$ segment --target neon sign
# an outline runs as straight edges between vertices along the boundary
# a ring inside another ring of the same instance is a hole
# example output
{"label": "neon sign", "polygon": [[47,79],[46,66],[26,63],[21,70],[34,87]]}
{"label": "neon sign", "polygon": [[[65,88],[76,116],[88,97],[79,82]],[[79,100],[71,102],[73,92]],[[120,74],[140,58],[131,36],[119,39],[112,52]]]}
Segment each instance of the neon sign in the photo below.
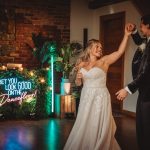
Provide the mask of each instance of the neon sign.
{"label": "neon sign", "polygon": [[9,96],[16,95],[21,95],[23,91],[28,90],[30,90],[32,87],[32,85],[30,81],[18,81],[18,78],[9,78],[5,79],[0,79],[0,85],[4,87],[3,88]]}
{"label": "neon sign", "polygon": [[20,104],[24,101],[23,100],[32,98],[36,97],[37,91],[35,91],[35,92],[31,94],[27,94],[27,92],[24,92],[20,95],[22,96],[13,97],[15,98],[10,98],[8,94],[4,94],[0,95],[0,106],[1,106],[8,102],[14,102],[19,101],[19,105]]}
{"label": "neon sign", "polygon": [[34,93],[28,93],[28,91],[31,91],[32,87],[32,83],[31,81],[27,81],[21,80],[20,79],[16,77],[11,77],[13,78],[6,78],[0,79],[0,84],[1,90],[2,88],[4,92],[0,96],[0,106],[1,106],[8,102],[8,103],[13,102],[19,101],[19,105],[20,104],[24,101],[22,100],[28,99],[35,98],[37,93],[37,91],[34,91]]}

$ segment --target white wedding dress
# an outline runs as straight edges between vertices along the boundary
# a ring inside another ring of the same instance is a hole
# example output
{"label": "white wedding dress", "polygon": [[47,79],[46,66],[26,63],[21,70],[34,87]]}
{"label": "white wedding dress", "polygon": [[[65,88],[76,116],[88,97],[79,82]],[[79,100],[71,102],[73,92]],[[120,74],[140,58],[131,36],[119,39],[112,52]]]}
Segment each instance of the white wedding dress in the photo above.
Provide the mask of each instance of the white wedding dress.
{"label": "white wedding dress", "polygon": [[83,87],[82,89],[80,101],[78,114],[74,125],[68,139],[66,144],[65,145],[64,150],[120,150],[120,148],[114,136],[115,135],[116,127],[113,116],[112,115],[111,102],[110,95],[107,89],[106,84],[106,74],[101,68],[97,67],[94,67],[88,71],[82,67],[80,71],[83,75]]}

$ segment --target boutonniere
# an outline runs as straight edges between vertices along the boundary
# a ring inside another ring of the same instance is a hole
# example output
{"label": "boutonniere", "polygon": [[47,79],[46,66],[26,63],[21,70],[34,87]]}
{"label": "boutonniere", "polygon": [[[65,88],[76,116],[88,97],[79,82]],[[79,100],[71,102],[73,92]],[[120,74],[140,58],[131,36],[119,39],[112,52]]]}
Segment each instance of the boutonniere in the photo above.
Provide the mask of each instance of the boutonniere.
{"label": "boutonniere", "polygon": [[144,52],[142,51],[144,51],[146,47],[146,43],[142,43],[142,44],[138,46],[140,47],[138,47],[140,51]]}

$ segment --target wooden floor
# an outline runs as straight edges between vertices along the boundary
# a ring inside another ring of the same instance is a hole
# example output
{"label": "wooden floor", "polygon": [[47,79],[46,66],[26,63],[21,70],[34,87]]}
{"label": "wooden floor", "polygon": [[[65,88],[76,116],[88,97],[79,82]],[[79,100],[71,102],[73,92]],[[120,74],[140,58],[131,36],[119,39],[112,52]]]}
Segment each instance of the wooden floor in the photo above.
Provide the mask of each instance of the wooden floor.
{"label": "wooden floor", "polygon": [[[50,119],[37,121],[30,120],[12,121],[1,121],[0,124],[0,150],[62,150],[65,143],[72,127],[74,123],[74,120],[66,119],[61,119],[63,120],[51,118]],[[122,149],[123,150],[138,150],[137,147],[135,131],[135,118],[131,118],[126,116],[117,115],[115,119],[117,126],[116,138]]]}

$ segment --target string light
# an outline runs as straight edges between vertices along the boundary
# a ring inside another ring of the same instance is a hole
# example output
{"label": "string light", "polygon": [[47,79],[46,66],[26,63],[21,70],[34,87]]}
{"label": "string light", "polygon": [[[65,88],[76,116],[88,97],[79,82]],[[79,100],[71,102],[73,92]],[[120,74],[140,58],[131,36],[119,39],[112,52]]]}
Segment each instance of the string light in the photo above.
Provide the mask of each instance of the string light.
{"label": "string light", "polygon": [[23,67],[21,67],[17,70],[22,71],[23,71]]}
{"label": "string light", "polygon": [[43,83],[45,83],[45,79],[44,78],[40,78],[40,82]]}
{"label": "string light", "polygon": [[52,89],[51,85],[50,87],[49,85],[47,89],[51,91]]}
{"label": "string light", "polygon": [[7,70],[7,67],[3,65],[2,68],[2,70]]}
{"label": "string light", "polygon": [[31,71],[29,72],[30,76],[34,76],[34,75],[33,71]]}
{"label": "string light", "polygon": [[48,67],[46,67],[47,72],[50,68]]}

